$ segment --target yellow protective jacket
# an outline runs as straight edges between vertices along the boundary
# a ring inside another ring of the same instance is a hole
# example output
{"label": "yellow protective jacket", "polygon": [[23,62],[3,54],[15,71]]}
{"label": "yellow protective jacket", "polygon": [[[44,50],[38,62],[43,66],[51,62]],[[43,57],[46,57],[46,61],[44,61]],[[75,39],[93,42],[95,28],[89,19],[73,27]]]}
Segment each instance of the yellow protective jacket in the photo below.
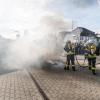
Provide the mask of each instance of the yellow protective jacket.
{"label": "yellow protective jacket", "polygon": [[[96,58],[96,52],[95,54],[96,50],[96,46],[94,45],[90,45],[89,47],[88,45],[87,52],[88,50],[87,58],[94,58],[92,59]],[[93,54],[92,52],[93,50]]]}
{"label": "yellow protective jacket", "polygon": [[70,47],[69,49],[67,45],[66,45],[64,49],[67,53],[67,55],[75,55],[75,48]]}

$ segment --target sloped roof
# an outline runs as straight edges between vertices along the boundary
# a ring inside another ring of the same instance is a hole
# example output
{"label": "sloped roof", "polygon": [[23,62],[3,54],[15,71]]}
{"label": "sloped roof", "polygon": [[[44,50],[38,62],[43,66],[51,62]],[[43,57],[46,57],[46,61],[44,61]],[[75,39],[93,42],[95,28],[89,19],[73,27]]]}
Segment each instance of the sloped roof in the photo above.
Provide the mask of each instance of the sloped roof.
{"label": "sloped roof", "polygon": [[96,37],[96,36],[95,32],[94,32],[82,27],[78,27],[72,31],[74,31],[75,34],[75,32],[79,32],[80,36],[92,36]]}

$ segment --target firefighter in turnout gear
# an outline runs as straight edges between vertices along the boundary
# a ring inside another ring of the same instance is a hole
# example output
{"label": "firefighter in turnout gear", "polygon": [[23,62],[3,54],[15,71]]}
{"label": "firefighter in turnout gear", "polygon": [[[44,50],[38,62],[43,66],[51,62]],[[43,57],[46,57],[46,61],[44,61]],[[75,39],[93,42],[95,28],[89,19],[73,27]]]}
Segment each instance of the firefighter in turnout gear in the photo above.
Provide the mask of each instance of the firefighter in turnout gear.
{"label": "firefighter in turnout gear", "polygon": [[66,64],[64,68],[65,70],[69,70],[69,66],[72,65],[72,70],[75,71],[75,61],[74,57],[75,53],[75,49],[74,44],[71,43],[71,41],[67,41],[64,49],[66,53],[67,59],[67,60]]}
{"label": "firefighter in turnout gear", "polygon": [[88,59],[88,63],[89,71],[90,69],[95,76],[96,74],[96,46],[93,44],[91,44],[87,46],[87,53],[86,58]]}

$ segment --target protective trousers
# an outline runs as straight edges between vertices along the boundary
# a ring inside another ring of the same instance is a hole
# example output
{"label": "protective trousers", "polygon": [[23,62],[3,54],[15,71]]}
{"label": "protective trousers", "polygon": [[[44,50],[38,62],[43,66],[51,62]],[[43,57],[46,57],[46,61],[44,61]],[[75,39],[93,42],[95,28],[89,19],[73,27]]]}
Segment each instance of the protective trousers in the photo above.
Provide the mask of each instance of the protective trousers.
{"label": "protective trousers", "polygon": [[67,70],[69,70],[69,67],[72,63],[72,70],[75,71],[75,62],[73,61],[75,61],[73,53],[72,55],[67,55]]}
{"label": "protective trousers", "polygon": [[96,58],[88,58],[88,60],[89,70],[91,70],[93,74],[96,74]]}

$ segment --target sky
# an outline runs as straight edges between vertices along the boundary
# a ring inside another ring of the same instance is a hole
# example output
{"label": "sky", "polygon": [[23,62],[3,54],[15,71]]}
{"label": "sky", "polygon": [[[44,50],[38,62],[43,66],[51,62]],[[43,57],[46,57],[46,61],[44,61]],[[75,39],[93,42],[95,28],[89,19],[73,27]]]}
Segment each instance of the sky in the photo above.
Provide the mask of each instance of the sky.
{"label": "sky", "polygon": [[57,2],[55,1],[54,0],[50,6],[51,9],[56,12],[60,13],[67,19],[73,20],[74,26],[76,27],[78,27],[76,26],[81,27],[79,26],[87,28],[94,31],[100,31],[100,0],[57,0]]}
{"label": "sky", "polygon": [[63,17],[65,20],[71,23],[73,21],[74,28],[77,27],[83,27],[87,28],[96,32],[100,31],[100,0],[0,0],[0,34],[6,34],[10,33],[13,34],[12,30],[13,31],[17,31],[24,32],[25,30],[29,30],[37,26],[38,26],[40,19],[44,16],[50,14],[56,14]]}

